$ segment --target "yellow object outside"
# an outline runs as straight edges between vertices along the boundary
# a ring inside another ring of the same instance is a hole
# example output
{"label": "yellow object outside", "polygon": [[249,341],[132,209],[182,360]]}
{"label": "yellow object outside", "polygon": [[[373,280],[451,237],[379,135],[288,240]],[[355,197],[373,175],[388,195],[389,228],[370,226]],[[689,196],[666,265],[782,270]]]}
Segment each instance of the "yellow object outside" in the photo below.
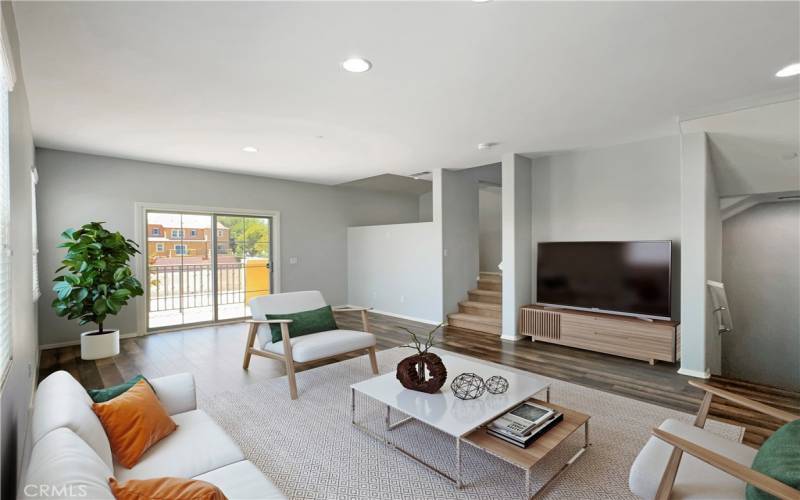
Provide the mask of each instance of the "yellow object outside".
{"label": "yellow object outside", "polygon": [[252,298],[270,294],[270,278],[269,259],[261,258],[250,258],[245,261],[245,303],[249,303]]}

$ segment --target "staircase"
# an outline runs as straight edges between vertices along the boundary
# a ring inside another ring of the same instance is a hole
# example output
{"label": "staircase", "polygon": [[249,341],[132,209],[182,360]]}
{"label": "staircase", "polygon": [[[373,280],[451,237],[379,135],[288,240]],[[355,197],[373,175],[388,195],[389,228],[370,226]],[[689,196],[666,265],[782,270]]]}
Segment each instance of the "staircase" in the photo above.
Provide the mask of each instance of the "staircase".
{"label": "staircase", "polygon": [[467,329],[499,336],[501,332],[502,279],[500,273],[486,272],[480,272],[477,289],[468,290],[468,300],[459,303],[459,312],[448,315],[448,324],[453,327]]}

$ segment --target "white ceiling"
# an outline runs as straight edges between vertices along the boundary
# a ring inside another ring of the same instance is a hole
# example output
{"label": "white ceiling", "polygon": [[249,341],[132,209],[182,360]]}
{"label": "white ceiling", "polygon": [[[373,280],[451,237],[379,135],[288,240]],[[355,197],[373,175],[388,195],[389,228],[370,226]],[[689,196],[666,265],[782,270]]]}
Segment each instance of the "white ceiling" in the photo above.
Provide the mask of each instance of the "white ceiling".
{"label": "white ceiling", "polygon": [[706,132],[708,136],[710,156],[714,170],[717,188],[721,197],[782,192],[800,190],[800,104],[800,100],[790,100],[696,119],[680,123],[683,133]]}
{"label": "white ceiling", "polygon": [[[408,174],[434,168],[464,168],[498,161],[503,152],[532,153],[614,144],[677,132],[675,115],[751,96],[797,92],[798,78],[778,79],[772,75],[784,65],[800,60],[799,2],[476,3],[466,1],[429,3],[240,2],[14,2],[36,143],[40,146],[333,184],[385,173]],[[340,62],[351,55],[365,56],[375,64],[368,74],[342,72]],[[478,142],[500,142],[490,151],[477,151]],[[242,153],[245,144],[259,147],[259,154]]]}

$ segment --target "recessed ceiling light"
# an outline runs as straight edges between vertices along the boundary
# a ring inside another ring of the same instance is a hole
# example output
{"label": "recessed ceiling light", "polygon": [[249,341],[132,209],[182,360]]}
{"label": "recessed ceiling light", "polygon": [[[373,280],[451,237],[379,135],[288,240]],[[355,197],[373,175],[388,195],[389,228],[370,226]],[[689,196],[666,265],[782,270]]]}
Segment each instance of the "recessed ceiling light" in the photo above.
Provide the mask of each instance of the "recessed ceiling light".
{"label": "recessed ceiling light", "polygon": [[776,73],[776,77],[787,77],[794,76],[800,74],[800,63],[796,63],[786,66]]}
{"label": "recessed ceiling light", "polygon": [[246,146],[242,148],[243,153],[244,152],[250,153],[254,153],[258,152],[258,149],[256,147],[250,146]]}
{"label": "recessed ceiling light", "polygon": [[477,148],[480,150],[486,150],[490,149],[498,144],[499,143],[493,142],[485,142],[487,143],[482,143],[478,144]]}
{"label": "recessed ceiling light", "polygon": [[346,71],[356,73],[362,73],[370,70],[372,65],[370,61],[360,58],[349,58],[342,63],[342,66]]}
{"label": "recessed ceiling light", "polygon": [[471,0],[475,3],[487,3],[493,1],[491,0]]}

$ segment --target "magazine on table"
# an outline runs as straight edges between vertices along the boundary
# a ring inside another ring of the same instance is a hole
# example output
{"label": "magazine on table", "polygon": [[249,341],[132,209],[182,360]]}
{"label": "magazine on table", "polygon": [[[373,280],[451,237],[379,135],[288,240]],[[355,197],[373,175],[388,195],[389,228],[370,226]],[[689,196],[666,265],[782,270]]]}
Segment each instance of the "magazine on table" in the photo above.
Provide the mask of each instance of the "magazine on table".
{"label": "magazine on table", "polygon": [[[537,439],[564,419],[562,414],[553,409],[527,402],[520,405],[491,423],[487,427],[487,432],[491,435],[521,448],[526,448]],[[520,427],[524,428],[523,433],[519,432]]]}

